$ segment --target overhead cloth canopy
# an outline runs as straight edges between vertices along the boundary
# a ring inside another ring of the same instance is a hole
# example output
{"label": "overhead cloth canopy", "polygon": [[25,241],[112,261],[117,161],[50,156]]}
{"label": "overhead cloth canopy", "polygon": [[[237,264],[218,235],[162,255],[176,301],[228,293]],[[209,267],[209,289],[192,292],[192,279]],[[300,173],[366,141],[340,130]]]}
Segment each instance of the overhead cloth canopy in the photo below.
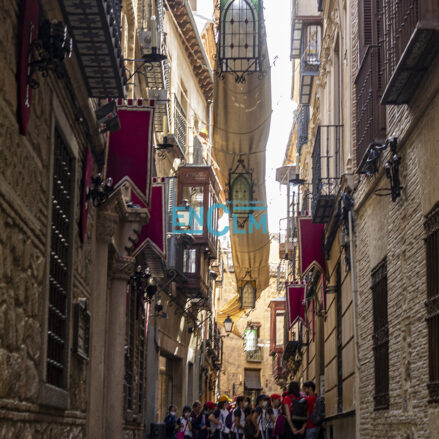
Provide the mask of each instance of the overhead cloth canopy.
{"label": "overhead cloth canopy", "polygon": [[325,262],[323,244],[324,224],[313,223],[310,217],[299,216],[298,219],[299,246],[300,246],[299,269],[300,275],[304,276],[311,268],[316,267],[323,273],[324,272]]}
{"label": "overhead cloth canopy", "polygon": [[260,370],[252,370],[248,369],[243,373],[245,373],[244,378],[244,385],[246,389],[253,390],[260,390],[262,389],[260,373]]}
{"label": "overhead cloth canopy", "polygon": [[305,309],[303,304],[306,286],[303,284],[288,284],[286,288],[286,292],[288,312],[288,318],[289,330],[299,320],[305,321]]}
{"label": "overhead cloth canopy", "polygon": [[[271,116],[271,88],[268,55],[263,62],[263,74],[256,73],[246,74],[244,83],[236,83],[234,73],[224,73],[222,77],[216,76],[215,85],[214,116],[214,157],[219,166],[221,182],[223,187],[227,186],[229,175],[229,170],[235,169],[239,158],[243,159],[247,170],[252,169],[252,180],[254,184],[253,200],[260,205],[266,205],[265,175],[265,151],[269,132]],[[233,221],[230,216],[230,229],[232,254],[237,285],[244,279],[255,280],[257,290],[256,299],[269,284],[269,261],[270,241],[268,231],[268,224],[264,231],[262,227],[249,233],[249,221],[246,221],[245,228],[239,231],[244,233],[239,234],[233,233]],[[229,314],[235,322],[245,313],[241,309],[238,295],[225,305],[218,313],[218,321],[220,325]],[[264,211],[254,211],[254,215],[257,222],[263,221]]]}

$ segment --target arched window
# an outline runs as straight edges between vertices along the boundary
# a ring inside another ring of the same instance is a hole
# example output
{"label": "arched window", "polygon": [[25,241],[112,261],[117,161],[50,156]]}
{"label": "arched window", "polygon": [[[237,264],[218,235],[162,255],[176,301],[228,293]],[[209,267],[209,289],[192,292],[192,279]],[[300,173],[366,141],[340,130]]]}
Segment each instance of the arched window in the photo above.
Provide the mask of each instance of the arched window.
{"label": "arched window", "polygon": [[223,72],[245,72],[258,71],[260,67],[259,56],[259,0],[221,0],[220,47],[220,67]]}

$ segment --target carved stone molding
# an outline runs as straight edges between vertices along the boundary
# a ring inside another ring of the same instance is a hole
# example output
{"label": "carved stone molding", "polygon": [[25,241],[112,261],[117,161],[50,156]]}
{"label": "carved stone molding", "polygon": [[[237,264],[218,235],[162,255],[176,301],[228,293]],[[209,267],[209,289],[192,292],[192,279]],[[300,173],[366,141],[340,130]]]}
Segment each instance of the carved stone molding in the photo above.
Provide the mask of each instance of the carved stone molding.
{"label": "carved stone molding", "polygon": [[328,73],[331,70],[333,57],[332,54],[334,47],[336,34],[340,32],[341,28],[340,23],[340,17],[339,10],[336,5],[333,10],[328,14],[326,21],[326,27],[322,42],[320,60],[320,65],[318,78],[317,83],[323,88],[325,87]]}
{"label": "carved stone molding", "polygon": [[128,256],[117,256],[112,260],[111,275],[112,279],[129,281],[130,276],[134,273],[135,267],[135,258]]}
{"label": "carved stone molding", "polygon": [[119,220],[119,216],[113,212],[103,211],[99,211],[97,217],[97,225],[96,223],[97,240],[102,242],[111,243],[112,239],[115,232],[116,226]]}

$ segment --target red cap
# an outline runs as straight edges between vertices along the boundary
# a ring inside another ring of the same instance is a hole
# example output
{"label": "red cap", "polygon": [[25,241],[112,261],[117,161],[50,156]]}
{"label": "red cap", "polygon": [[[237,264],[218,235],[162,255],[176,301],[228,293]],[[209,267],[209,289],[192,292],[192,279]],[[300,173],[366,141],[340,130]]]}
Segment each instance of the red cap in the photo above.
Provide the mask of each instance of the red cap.
{"label": "red cap", "polygon": [[282,399],[281,395],[277,394],[272,394],[270,398],[272,401],[276,399],[277,399],[281,400]]}
{"label": "red cap", "polygon": [[207,409],[212,409],[216,408],[216,404],[213,402],[209,401],[208,403],[207,401],[205,405]]}

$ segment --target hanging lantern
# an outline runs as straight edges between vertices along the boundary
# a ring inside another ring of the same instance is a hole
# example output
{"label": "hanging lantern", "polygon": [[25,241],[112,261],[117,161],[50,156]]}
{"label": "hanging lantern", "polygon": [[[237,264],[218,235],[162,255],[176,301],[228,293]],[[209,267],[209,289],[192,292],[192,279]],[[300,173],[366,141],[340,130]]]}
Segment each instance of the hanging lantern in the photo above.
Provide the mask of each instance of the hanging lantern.
{"label": "hanging lantern", "polygon": [[241,299],[241,308],[243,309],[247,308],[252,309],[255,307],[256,297],[256,281],[252,280],[242,280],[241,283],[240,293]]}
{"label": "hanging lantern", "polygon": [[262,0],[220,0],[219,47],[218,51],[220,75],[222,76],[226,73],[234,73],[236,82],[245,82],[245,73],[261,72],[261,48]]}
{"label": "hanging lantern", "polygon": [[244,332],[244,351],[247,352],[253,352],[257,350],[258,344],[258,330],[254,328],[248,327]]}
{"label": "hanging lantern", "polygon": [[247,170],[245,166],[244,160],[240,158],[234,170],[229,170],[229,193],[230,209],[232,214],[240,216],[247,216],[251,211],[253,195],[252,169]]}

